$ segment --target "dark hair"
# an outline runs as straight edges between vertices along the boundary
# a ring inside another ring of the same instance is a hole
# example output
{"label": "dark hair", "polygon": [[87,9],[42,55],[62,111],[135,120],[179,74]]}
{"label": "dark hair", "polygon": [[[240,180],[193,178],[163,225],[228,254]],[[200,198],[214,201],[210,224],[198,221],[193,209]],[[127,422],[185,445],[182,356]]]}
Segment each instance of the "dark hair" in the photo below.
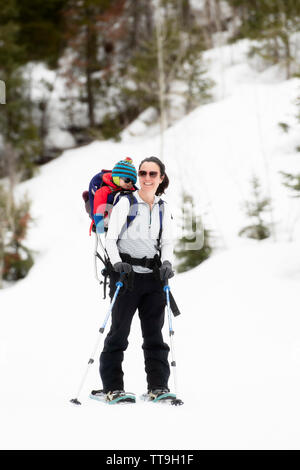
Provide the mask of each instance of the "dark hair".
{"label": "dark hair", "polygon": [[158,196],[163,195],[165,190],[169,185],[169,179],[165,171],[165,166],[162,161],[158,158],[153,156],[145,158],[140,164],[139,166],[139,170],[144,162],[151,162],[155,163],[159,166],[160,170],[160,176],[164,176],[163,180],[158,187],[155,194]]}

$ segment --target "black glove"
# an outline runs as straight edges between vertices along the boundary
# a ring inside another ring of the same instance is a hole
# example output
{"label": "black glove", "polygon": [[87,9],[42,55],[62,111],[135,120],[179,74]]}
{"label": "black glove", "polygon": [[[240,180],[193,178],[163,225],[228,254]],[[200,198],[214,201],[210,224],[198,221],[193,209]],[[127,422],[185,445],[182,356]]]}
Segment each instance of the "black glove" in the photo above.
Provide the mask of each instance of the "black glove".
{"label": "black glove", "polygon": [[131,272],[132,271],[132,267],[129,263],[123,262],[116,262],[113,267],[115,272],[121,273],[125,273],[127,274]]}
{"label": "black glove", "polygon": [[174,275],[174,273],[172,269],[172,264],[168,261],[164,261],[159,269],[160,279],[163,281],[165,281],[173,277]]}

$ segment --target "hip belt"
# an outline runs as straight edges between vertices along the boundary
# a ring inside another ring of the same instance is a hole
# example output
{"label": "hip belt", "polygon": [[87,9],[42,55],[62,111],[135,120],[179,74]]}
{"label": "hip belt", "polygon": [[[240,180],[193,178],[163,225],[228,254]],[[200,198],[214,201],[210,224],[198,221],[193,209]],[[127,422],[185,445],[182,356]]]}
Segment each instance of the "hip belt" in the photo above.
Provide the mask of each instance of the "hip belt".
{"label": "hip belt", "polygon": [[132,265],[139,266],[154,270],[159,268],[161,266],[161,262],[159,256],[155,254],[154,258],[149,258],[145,257],[141,258],[134,258],[129,255],[130,254],[124,253],[119,253],[122,260],[124,262],[128,263]]}

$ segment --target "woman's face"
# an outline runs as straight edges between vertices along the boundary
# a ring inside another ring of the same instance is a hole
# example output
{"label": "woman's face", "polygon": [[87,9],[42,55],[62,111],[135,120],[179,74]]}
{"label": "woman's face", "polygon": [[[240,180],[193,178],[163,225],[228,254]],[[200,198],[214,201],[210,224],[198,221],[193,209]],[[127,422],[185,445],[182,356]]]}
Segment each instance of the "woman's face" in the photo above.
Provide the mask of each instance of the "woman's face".
{"label": "woman's face", "polygon": [[156,190],[165,177],[160,175],[160,167],[156,163],[152,162],[144,162],[139,169],[139,181],[141,190],[146,192],[155,194]]}

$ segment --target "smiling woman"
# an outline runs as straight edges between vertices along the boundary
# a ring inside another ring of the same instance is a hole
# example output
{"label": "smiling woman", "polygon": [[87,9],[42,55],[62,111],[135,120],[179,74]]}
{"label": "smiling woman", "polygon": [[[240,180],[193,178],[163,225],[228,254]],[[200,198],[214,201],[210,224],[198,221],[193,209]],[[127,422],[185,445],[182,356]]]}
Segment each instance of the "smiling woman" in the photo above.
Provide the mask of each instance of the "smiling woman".
{"label": "smiling woman", "polygon": [[171,214],[165,202],[159,197],[170,184],[163,164],[157,157],[149,157],[142,161],[139,167],[139,177],[140,189],[135,192],[136,204],[136,216],[125,232],[120,233],[120,229],[126,222],[130,208],[128,198],[123,198],[113,207],[106,239],[106,249],[114,269],[110,279],[110,297],[113,297],[121,273],[126,273],[127,279],[126,288],[122,288],[115,302],[112,312],[112,321],[111,328],[105,340],[104,348],[100,357],[100,374],[102,381],[107,400],[114,401],[125,396],[122,366],[123,357],[128,345],[128,337],[134,312],[138,309],[143,337],[143,348],[148,387],[148,397],[153,400],[163,399],[167,396],[174,398],[174,394],[169,394],[168,383],[170,372],[168,359],[169,347],[163,340],[162,329],[164,322],[164,311],[166,302],[163,288],[169,278],[174,275],[172,268],[173,254],[173,244]]}
{"label": "smiling woman", "polygon": [[[155,195],[159,196],[162,195],[169,184],[169,180],[166,174],[164,164],[156,157],[150,157],[145,159],[140,163],[138,175],[140,179],[140,184],[141,188],[138,194],[143,198],[151,198],[154,200]],[[151,187],[152,191],[149,191]]]}

